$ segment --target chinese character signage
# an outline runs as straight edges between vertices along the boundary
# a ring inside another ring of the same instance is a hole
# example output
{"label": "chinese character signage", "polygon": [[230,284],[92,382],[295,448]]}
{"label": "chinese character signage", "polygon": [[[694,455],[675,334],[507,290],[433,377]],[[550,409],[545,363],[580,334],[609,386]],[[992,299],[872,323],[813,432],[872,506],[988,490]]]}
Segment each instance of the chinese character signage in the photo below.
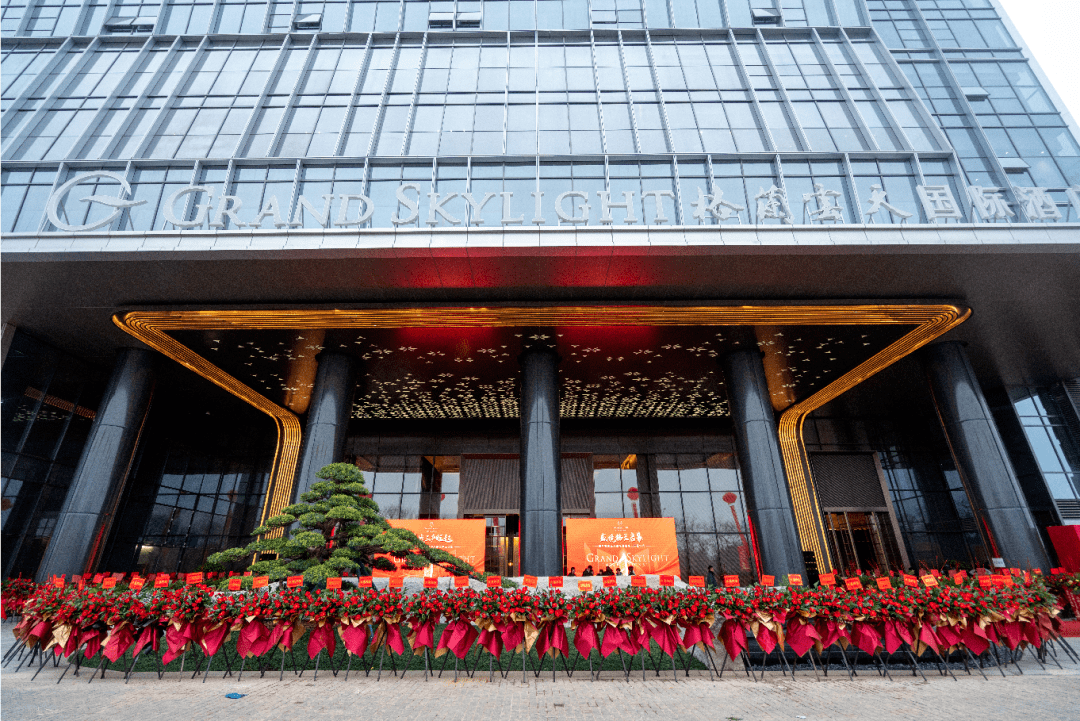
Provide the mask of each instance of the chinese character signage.
{"label": "chinese character signage", "polygon": [[673,518],[636,518],[632,519],[566,519],[566,564],[580,572],[591,565],[598,574],[609,566],[614,570],[619,570],[625,575],[631,572],[635,574],[668,574],[679,575],[679,559]]}
{"label": "chinese character signage", "polygon": [[[473,566],[477,572],[483,572],[485,557],[485,521],[481,519],[425,519],[413,520],[387,519],[392,527],[410,530],[424,543],[433,548],[443,550],[460,558]],[[388,577],[396,575],[431,577],[450,576],[451,574],[436,566],[431,566],[421,569],[413,569],[405,568],[403,562],[385,555],[398,566],[398,571],[392,572],[373,570],[374,577]]]}

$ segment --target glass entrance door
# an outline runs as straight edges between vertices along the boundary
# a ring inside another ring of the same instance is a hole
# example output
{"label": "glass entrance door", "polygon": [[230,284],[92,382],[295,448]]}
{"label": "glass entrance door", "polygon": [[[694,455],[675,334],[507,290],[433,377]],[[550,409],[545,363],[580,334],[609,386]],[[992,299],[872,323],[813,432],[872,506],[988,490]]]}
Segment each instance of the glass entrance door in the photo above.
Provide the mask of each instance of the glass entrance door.
{"label": "glass entrance door", "polygon": [[516,514],[501,516],[469,516],[475,518],[486,518],[485,572],[501,576],[511,577],[520,575],[518,569],[520,564],[519,553],[519,530],[518,518]]}
{"label": "glass entrance door", "polygon": [[837,511],[826,513],[827,531],[832,553],[839,569],[844,573],[853,574],[858,571],[867,572],[886,572],[890,569],[902,569],[902,561],[888,513],[879,511]]}

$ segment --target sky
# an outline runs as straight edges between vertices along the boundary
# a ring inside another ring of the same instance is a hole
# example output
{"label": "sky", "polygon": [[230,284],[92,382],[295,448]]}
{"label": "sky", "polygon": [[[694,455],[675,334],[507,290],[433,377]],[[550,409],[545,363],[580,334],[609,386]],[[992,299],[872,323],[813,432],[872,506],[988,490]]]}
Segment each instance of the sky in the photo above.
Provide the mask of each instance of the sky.
{"label": "sky", "polygon": [[1080,0],[998,0],[1022,37],[1074,119],[1080,123],[1080,64],[1078,60],[1077,44],[1080,34]]}

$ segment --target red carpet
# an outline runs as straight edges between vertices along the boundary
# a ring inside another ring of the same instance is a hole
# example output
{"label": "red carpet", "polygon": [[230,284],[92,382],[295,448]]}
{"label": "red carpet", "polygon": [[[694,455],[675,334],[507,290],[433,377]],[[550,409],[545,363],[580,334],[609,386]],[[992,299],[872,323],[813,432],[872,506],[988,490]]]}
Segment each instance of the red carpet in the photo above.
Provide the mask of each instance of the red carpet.
{"label": "red carpet", "polygon": [[1062,622],[1061,634],[1066,637],[1080,637],[1080,620],[1070,620]]}

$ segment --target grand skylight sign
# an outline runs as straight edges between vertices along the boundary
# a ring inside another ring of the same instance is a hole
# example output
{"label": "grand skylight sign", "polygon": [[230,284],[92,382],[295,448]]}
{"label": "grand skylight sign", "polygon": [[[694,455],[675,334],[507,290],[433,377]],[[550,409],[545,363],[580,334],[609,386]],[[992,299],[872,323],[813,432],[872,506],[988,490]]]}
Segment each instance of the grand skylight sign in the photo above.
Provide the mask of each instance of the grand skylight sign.
{"label": "grand skylight sign", "polygon": [[[499,225],[545,225],[544,208],[552,208],[560,224],[583,225],[592,223],[633,225],[643,222],[635,213],[640,208],[653,208],[651,224],[669,224],[677,221],[666,213],[676,205],[675,192],[665,190],[623,191],[614,198],[610,191],[569,190],[554,194],[534,190],[527,199],[510,191],[483,194],[424,192],[419,183],[402,183],[395,189],[396,207],[389,221],[395,226],[485,226],[484,212],[489,206],[500,211]],[[180,188],[165,198],[160,210],[165,221],[178,229],[262,228],[266,222],[279,229],[303,227],[306,216],[323,228],[361,228],[370,224],[377,208],[370,197],[363,194],[322,194],[314,201],[300,194],[289,216],[289,197],[284,205],[276,195],[269,195],[258,210],[245,207],[241,198],[207,185],[194,185]],[[736,220],[741,223],[745,212],[750,222],[811,223],[844,223],[843,191],[815,184],[812,192],[801,194],[801,220],[794,210],[799,203],[776,185],[762,186],[754,197],[755,211],[724,198],[722,190],[696,187],[696,199],[691,202],[693,221],[710,223]],[[1012,188],[1017,204],[1009,201],[1006,188],[969,186],[963,206],[948,185],[917,185],[916,192],[927,221],[963,221],[965,213],[982,221],[1011,221],[1023,218],[1032,221],[1062,220],[1062,213],[1046,188]],[[121,217],[125,210],[147,204],[146,200],[124,199],[132,195],[131,185],[118,173],[99,171],[78,175],[59,186],[46,203],[46,215],[54,227],[65,232],[88,232],[108,226]],[[64,209],[73,191],[84,182],[110,180],[119,185],[118,198],[94,194],[78,198],[79,202],[112,208],[105,217],[82,224],[69,223]],[[917,209],[894,206],[880,185],[873,185],[862,214],[863,222],[903,222],[913,217]],[[468,217],[459,217],[447,204],[459,197],[466,205]],[[1080,185],[1066,190],[1069,200],[1080,215]],[[611,211],[622,211],[617,219]]]}

